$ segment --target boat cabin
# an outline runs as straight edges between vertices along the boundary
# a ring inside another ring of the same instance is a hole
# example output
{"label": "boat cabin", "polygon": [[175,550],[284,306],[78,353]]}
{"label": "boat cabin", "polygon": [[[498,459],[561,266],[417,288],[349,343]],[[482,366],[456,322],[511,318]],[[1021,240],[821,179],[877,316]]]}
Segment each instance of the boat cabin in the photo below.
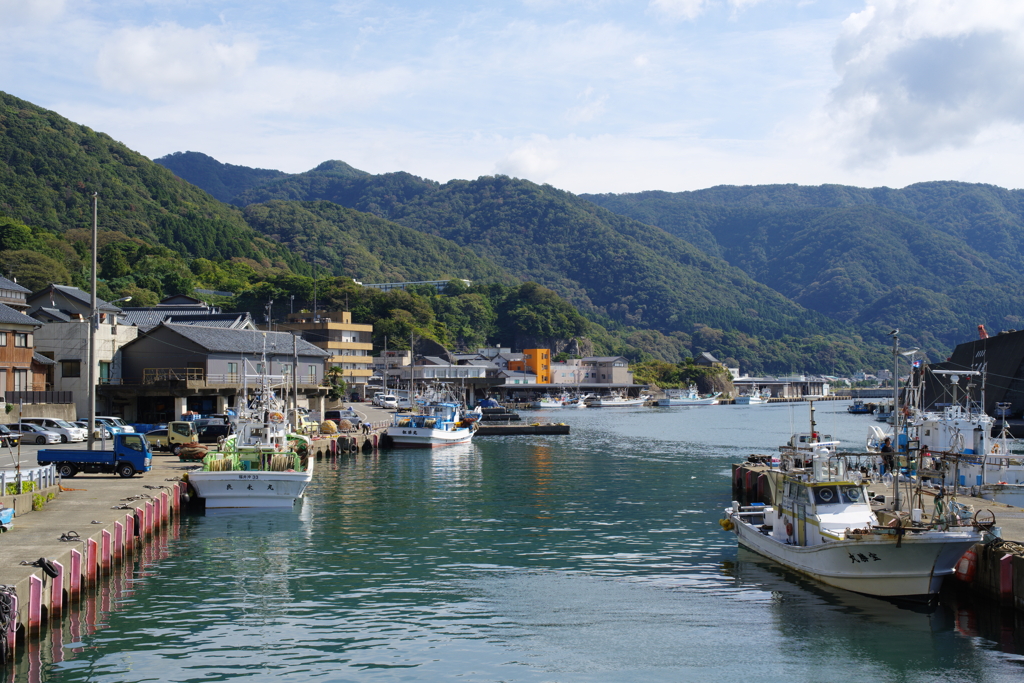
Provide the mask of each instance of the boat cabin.
{"label": "boat cabin", "polygon": [[807,546],[844,538],[846,530],[870,528],[878,522],[871,509],[865,484],[849,481],[803,481],[786,475],[782,489],[778,494],[781,500],[776,508],[778,521],[772,525],[772,536],[778,540],[792,545]]}

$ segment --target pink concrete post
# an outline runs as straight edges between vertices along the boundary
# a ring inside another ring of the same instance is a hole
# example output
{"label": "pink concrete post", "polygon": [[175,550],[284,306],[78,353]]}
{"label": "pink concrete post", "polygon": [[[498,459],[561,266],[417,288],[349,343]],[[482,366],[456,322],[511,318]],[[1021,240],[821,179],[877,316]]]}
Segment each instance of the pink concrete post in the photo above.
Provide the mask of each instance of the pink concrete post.
{"label": "pink concrete post", "polygon": [[156,513],[156,509],[153,501],[147,501],[145,504],[147,525],[146,526],[147,533],[151,534],[155,532],[159,525],[159,521]]}
{"label": "pink concrete post", "polygon": [[1000,574],[999,589],[1000,599],[1004,601],[1013,602],[1013,555],[1008,553],[1003,556],[999,562],[999,576]]}
{"label": "pink concrete post", "polygon": [[135,533],[135,518],[134,514],[127,514],[125,522],[125,550],[126,554],[134,551],[135,541],[134,543]]}
{"label": "pink concrete post", "polygon": [[115,522],[114,540],[113,553],[116,560],[120,562],[124,558],[125,532],[125,525],[121,522]]}
{"label": "pink concrete post", "polygon": [[82,580],[82,563],[83,557],[81,552],[75,548],[70,551],[71,560],[70,564],[69,589],[69,594],[71,598],[77,598],[81,590]]}
{"label": "pink concrete post", "polygon": [[[9,658],[13,658],[15,652],[16,640],[16,631],[18,623],[18,619],[12,619],[9,628],[7,635]],[[12,595],[12,613],[17,615],[19,606],[17,595]]]}
{"label": "pink concrete post", "polygon": [[86,579],[88,584],[91,585],[95,582],[97,575],[99,545],[95,539],[90,538],[86,540]]}
{"label": "pink concrete post", "polygon": [[146,512],[144,508],[140,507],[135,507],[135,513],[138,519],[138,534],[140,538],[145,539],[148,530],[147,523]]}
{"label": "pink concrete post", "polygon": [[101,533],[101,547],[100,560],[101,566],[104,572],[108,572],[112,566],[113,536],[109,530],[104,529]]}
{"label": "pink concrete post", "polygon": [[41,577],[34,574],[29,577],[28,630],[31,633],[38,633],[42,622],[42,599],[43,581]]}
{"label": "pink concrete post", "polygon": [[64,567],[60,562],[54,561],[52,562],[58,573],[51,585],[50,607],[51,617],[61,615],[64,599],[63,592],[66,572]]}

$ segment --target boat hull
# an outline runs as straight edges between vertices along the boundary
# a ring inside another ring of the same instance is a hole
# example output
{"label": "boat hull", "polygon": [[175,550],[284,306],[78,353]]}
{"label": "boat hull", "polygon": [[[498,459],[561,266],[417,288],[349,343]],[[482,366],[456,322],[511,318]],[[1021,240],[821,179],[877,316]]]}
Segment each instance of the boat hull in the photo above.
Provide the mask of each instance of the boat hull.
{"label": "boat hull", "polygon": [[425,428],[398,427],[390,427],[385,434],[390,437],[392,447],[399,448],[432,448],[455,444],[470,442],[474,433],[468,428],[457,429],[451,431]]}
{"label": "boat hull", "polygon": [[768,403],[767,399],[759,397],[743,396],[739,396],[733,401],[737,405],[759,405]]}
{"label": "boat hull", "polygon": [[783,543],[764,534],[755,525],[745,522],[738,516],[729,512],[740,545],[827,585],[855,592],[879,597],[904,598],[927,597],[937,593],[944,578],[953,573],[956,563],[968,549],[980,540],[980,534],[973,531],[905,533],[898,548],[896,535],[874,535],[807,546],[799,546]]}
{"label": "boat hull", "polygon": [[719,399],[710,397],[708,398],[695,399],[677,398],[667,398],[659,399],[656,404],[662,407],[698,406],[711,405],[716,405]]}
{"label": "boat hull", "polygon": [[597,399],[586,403],[587,407],[608,407],[631,406],[643,406],[646,402],[647,399],[640,398],[638,399],[606,400]]}
{"label": "boat hull", "polygon": [[313,458],[308,458],[306,470],[301,472],[249,471],[236,471],[190,472],[188,480],[200,498],[204,498],[206,509],[235,508],[288,509],[301,497],[312,478],[313,470]]}

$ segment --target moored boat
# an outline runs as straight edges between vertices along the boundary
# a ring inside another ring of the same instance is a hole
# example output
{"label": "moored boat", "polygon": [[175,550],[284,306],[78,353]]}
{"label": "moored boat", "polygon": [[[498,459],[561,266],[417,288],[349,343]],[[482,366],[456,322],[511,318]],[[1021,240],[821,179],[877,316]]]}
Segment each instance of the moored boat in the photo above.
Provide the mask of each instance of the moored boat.
{"label": "moored boat", "polygon": [[301,497],[312,478],[315,459],[310,453],[308,437],[290,432],[283,405],[270,384],[275,379],[283,383],[284,377],[273,378],[263,373],[255,396],[247,405],[228,417],[235,432],[226,438],[218,451],[210,451],[202,460],[202,469],[189,472],[187,478],[199,497],[204,498],[206,509],[229,508],[290,508]]}
{"label": "moored boat", "polygon": [[735,405],[756,405],[767,404],[771,394],[770,390],[763,390],[755,386],[753,390],[747,394],[737,396],[734,400]]}
{"label": "moored boat", "polygon": [[633,398],[621,395],[605,395],[603,396],[596,396],[586,399],[585,405],[588,407],[607,407],[630,406],[641,406],[645,404],[649,397],[645,395]]}
{"label": "moored boat", "polygon": [[695,385],[690,385],[687,390],[682,390],[674,389],[666,390],[666,396],[657,401],[655,405],[662,406],[690,406],[713,405],[717,404],[720,396],[720,392],[706,395],[700,395]]}
{"label": "moored boat", "polygon": [[412,415],[396,414],[394,422],[386,431],[392,446],[398,448],[433,448],[453,444],[470,442],[476,429],[475,419],[462,415],[460,404],[453,402],[425,404],[417,409],[421,412]]}
{"label": "moored boat", "polygon": [[879,597],[925,597],[934,595],[966,550],[982,539],[982,527],[960,514],[961,508],[955,505],[937,506],[937,514],[926,522],[920,512],[873,511],[861,473],[847,466],[847,458],[836,453],[838,442],[822,439],[815,433],[812,420],[812,432],[795,436],[781,450],[780,469],[769,471],[773,502],[769,505],[740,506],[736,501],[726,509],[721,523],[724,529],[736,532],[738,544],[828,585]]}

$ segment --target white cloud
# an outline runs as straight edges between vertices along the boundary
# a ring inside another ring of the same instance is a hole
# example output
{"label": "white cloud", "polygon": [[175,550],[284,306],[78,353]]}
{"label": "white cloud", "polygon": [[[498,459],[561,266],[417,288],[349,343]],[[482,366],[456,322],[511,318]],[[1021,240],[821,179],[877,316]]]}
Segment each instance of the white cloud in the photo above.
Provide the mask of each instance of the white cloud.
{"label": "white cloud", "polygon": [[59,18],[64,14],[65,6],[65,0],[0,0],[0,27],[28,24],[43,24],[51,22]]}
{"label": "white cloud", "polygon": [[543,136],[539,136],[533,140],[519,146],[495,165],[495,173],[528,179],[541,184],[561,166],[550,140]]}
{"label": "white cloud", "polygon": [[881,163],[898,154],[916,154],[946,148],[959,148],[975,142],[986,129],[1007,123],[1017,126],[1024,124],[1024,45],[1024,3],[1013,0],[872,0],[863,11],[849,16],[834,50],[833,61],[841,80],[831,93],[830,109],[835,131],[849,139],[852,163]]}
{"label": "white cloud", "polygon": [[194,29],[169,23],[149,27],[121,29],[113,34],[100,50],[97,60],[98,76],[105,87],[127,93],[143,93],[152,98],[169,100],[198,91],[206,91],[226,86],[255,64],[259,49],[254,41],[240,37],[226,41],[214,27]]}
{"label": "white cloud", "polygon": [[595,95],[595,91],[592,87],[588,87],[578,95],[577,100],[579,104],[569,109],[566,113],[566,119],[572,124],[578,124],[592,121],[603,113],[608,96],[607,94]]}
{"label": "white cloud", "polygon": [[710,6],[712,0],[651,0],[650,6],[655,12],[686,20],[694,20]]}

